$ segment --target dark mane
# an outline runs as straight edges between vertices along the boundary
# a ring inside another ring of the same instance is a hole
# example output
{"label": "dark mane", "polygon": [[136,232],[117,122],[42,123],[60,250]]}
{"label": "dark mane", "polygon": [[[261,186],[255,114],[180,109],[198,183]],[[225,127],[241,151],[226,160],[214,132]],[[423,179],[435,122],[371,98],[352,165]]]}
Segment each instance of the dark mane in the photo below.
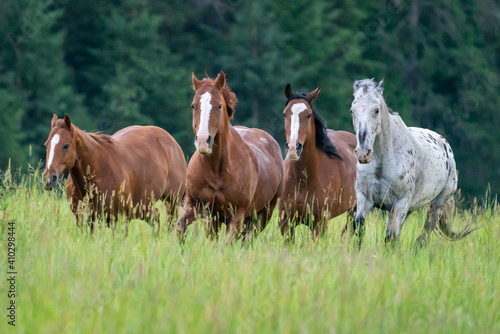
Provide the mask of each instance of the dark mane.
{"label": "dark mane", "polygon": [[307,101],[312,110],[314,119],[316,134],[316,147],[323,152],[330,158],[337,158],[341,160],[343,159],[338,153],[338,149],[331,141],[327,134],[326,124],[319,116],[315,111],[313,107],[311,102],[306,98],[306,94],[301,93],[297,92],[293,92],[293,95],[285,102],[285,106],[292,100],[298,99],[302,99]]}

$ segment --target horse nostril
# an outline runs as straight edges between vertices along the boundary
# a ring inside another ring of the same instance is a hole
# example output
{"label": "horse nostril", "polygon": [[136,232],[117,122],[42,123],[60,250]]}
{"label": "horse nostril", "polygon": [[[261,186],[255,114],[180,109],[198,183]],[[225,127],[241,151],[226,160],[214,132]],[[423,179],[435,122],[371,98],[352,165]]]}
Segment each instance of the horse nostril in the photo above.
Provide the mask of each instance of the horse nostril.
{"label": "horse nostril", "polygon": [[289,148],[288,142],[285,142],[285,145],[286,149],[290,149]]}
{"label": "horse nostril", "polygon": [[209,135],[207,140],[206,141],[206,142],[209,146],[211,142],[211,138],[212,139],[210,135]]}
{"label": "horse nostril", "polygon": [[58,176],[55,175],[51,176],[50,181],[51,179],[51,183],[57,183],[57,177]]}
{"label": "horse nostril", "polygon": [[299,142],[297,140],[296,145],[296,150],[298,155],[300,155],[301,151],[302,151],[303,145]]}
{"label": "horse nostril", "polygon": [[370,156],[372,152],[372,151],[370,148],[367,152],[367,156]]}

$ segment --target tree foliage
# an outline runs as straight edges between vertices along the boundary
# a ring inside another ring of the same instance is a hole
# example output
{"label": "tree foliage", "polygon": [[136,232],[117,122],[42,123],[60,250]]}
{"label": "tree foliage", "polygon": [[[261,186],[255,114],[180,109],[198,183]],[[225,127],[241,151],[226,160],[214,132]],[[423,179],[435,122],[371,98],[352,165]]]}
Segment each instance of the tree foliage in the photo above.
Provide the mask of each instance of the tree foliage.
{"label": "tree foliage", "polygon": [[367,78],[385,79],[385,93],[388,104],[400,113],[408,125],[430,128],[446,136],[454,149],[460,174],[459,186],[473,197],[483,195],[488,183],[496,190],[500,183],[500,154],[498,149],[500,116],[496,111],[499,105],[500,4],[490,0],[477,3],[421,0],[397,1],[298,0],[293,2],[222,0],[151,0],[77,1],[55,0],[26,0],[17,2],[5,1],[0,4],[0,107],[0,169],[4,169],[11,158],[14,167],[36,162],[45,156],[43,144],[48,134],[52,112],[62,116],[65,111],[84,130],[111,133],[131,124],[154,124],[164,128],[177,138],[187,156],[193,153],[190,103],[193,95],[189,74],[214,77],[221,70],[226,72],[229,84],[239,99],[234,122],[267,130],[284,146],[283,126],[280,114],[283,107],[283,88],[289,82],[296,90],[311,91],[321,84],[322,90],[315,107],[331,128],[352,131],[349,107],[352,100],[352,81]]}

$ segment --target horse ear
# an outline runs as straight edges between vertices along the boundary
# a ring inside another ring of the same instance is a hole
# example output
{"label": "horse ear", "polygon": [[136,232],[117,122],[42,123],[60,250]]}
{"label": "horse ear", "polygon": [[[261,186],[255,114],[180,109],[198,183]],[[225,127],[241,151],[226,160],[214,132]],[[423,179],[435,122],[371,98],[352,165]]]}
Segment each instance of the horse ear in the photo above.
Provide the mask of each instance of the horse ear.
{"label": "horse ear", "polygon": [[306,98],[307,100],[312,102],[318,95],[321,89],[321,86],[317,86],[319,87],[317,88],[308,94],[307,93]]}
{"label": "horse ear", "polygon": [[54,113],[52,118],[51,121],[51,128],[53,128],[55,124],[58,119],[57,115]]}
{"label": "horse ear", "polygon": [[293,95],[293,94],[290,84],[287,84],[284,90],[284,94],[287,99],[290,99]]}
{"label": "horse ear", "polygon": [[67,126],[68,129],[71,129],[71,124],[72,126],[69,115],[66,112],[65,114],[64,121],[66,126]]}
{"label": "horse ear", "polygon": [[196,78],[194,74],[194,72],[192,72],[192,78],[193,90],[197,91],[196,90],[201,86],[201,81]]}
{"label": "horse ear", "polygon": [[216,85],[218,89],[222,90],[224,87],[226,83],[225,74],[222,70],[217,77],[216,80]]}
{"label": "horse ear", "polygon": [[382,94],[383,93],[383,89],[384,81],[383,79],[378,83],[376,88],[378,92]]}
{"label": "horse ear", "polygon": [[358,80],[355,80],[353,84],[353,95],[355,94],[360,87],[360,84]]}

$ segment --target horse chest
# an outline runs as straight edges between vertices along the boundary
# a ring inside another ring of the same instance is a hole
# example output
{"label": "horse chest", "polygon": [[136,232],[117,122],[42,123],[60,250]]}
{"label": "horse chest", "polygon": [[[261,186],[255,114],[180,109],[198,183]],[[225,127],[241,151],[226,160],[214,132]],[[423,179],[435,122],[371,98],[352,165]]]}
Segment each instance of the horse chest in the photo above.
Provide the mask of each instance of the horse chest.
{"label": "horse chest", "polygon": [[366,193],[367,197],[371,199],[374,205],[386,210],[390,210],[396,202],[405,196],[412,197],[415,190],[415,174],[411,166],[413,162],[409,160],[393,165],[384,165],[375,163],[371,166],[368,165],[358,166],[358,177],[356,182],[356,186],[358,190]]}
{"label": "horse chest", "polygon": [[290,182],[290,180],[286,183],[283,198],[287,203],[287,206],[301,214],[312,213],[311,211],[317,211],[321,209],[320,207],[324,202],[328,194],[329,187],[327,185],[323,185],[312,178],[300,178],[298,181]]}
{"label": "horse chest", "polygon": [[190,189],[194,198],[215,208],[221,208],[229,206],[229,205],[234,206],[246,205],[249,200],[244,200],[250,196],[250,189],[245,190],[245,187],[240,180],[231,176],[229,172],[225,173],[221,173],[217,176],[200,178],[191,183]]}

